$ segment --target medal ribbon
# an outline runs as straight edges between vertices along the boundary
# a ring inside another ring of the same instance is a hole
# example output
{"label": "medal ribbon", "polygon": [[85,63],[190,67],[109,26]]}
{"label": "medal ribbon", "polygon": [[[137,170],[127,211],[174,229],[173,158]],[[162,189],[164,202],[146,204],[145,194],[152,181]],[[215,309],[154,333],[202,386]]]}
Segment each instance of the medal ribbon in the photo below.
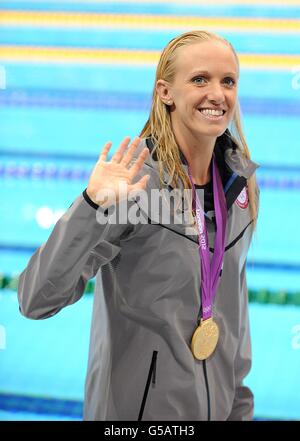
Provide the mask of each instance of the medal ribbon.
{"label": "medal ribbon", "polygon": [[215,155],[213,154],[212,162],[213,176],[213,188],[214,206],[216,222],[216,230],[213,256],[211,262],[209,247],[207,230],[205,221],[204,212],[201,206],[189,169],[188,170],[189,176],[192,184],[193,192],[193,201],[192,206],[196,213],[196,219],[198,230],[198,241],[199,245],[198,249],[201,263],[201,291],[202,313],[202,321],[212,317],[212,305],[216,292],[219,281],[222,264],[225,251],[225,239],[227,220],[227,206],[221,178],[216,164]]}

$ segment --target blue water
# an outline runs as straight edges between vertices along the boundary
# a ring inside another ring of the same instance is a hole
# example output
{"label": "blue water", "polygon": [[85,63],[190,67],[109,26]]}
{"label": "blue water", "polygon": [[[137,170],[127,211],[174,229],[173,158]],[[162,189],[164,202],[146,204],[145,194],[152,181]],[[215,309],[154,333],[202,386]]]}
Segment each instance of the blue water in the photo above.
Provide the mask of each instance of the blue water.
{"label": "blue water", "polygon": [[[70,90],[79,91],[85,90],[89,91],[120,92],[151,94],[154,85],[155,75],[155,66],[147,66],[139,65],[132,67],[129,63],[115,66],[105,65],[74,65],[68,65],[58,64],[16,63],[4,61],[1,66],[5,67],[7,79],[7,91],[13,89],[28,90],[50,89],[66,91]],[[275,71],[243,69],[239,82],[239,98],[248,97],[278,99],[288,99],[300,101],[300,81],[295,80],[298,89],[293,89],[293,80],[296,76],[296,72],[300,73],[300,66],[295,66],[295,74],[290,70],[283,70]]]}
{"label": "blue water", "polygon": [[[0,107],[0,137],[1,147],[6,150],[11,149],[20,151],[49,151],[58,153],[79,154],[83,152],[98,155],[107,141],[113,141],[112,153],[125,136],[134,137],[140,133],[148,115],[146,111],[131,110],[127,112],[123,110],[103,109],[73,109],[69,108],[63,109],[52,108],[48,109],[35,107],[26,108]],[[298,134],[299,126],[299,118],[295,117],[288,118],[272,116],[265,116],[245,115],[244,119],[245,131],[253,158],[260,163],[292,166],[300,163]]]}
{"label": "blue water", "polygon": [[[146,30],[142,32],[139,30],[133,30],[129,33],[123,30],[118,31],[107,29],[62,29],[59,27],[52,29],[46,29],[42,25],[37,29],[2,26],[0,30],[0,44],[12,44],[12,40],[15,45],[38,45],[64,47],[78,47],[135,50],[148,50],[159,51],[173,38],[180,32],[177,30]],[[262,54],[267,52],[271,54],[283,53],[295,55],[299,53],[300,44],[296,34],[292,33],[286,35],[268,34],[262,39],[257,39],[254,32],[237,33],[220,31],[219,34],[228,39],[238,53],[258,53]]]}
{"label": "blue water", "polygon": [[[48,238],[57,220],[79,194],[86,188],[88,176],[105,142],[113,141],[112,154],[124,137],[138,135],[148,116],[156,66],[133,65],[128,61],[118,65],[101,65],[46,63],[33,62],[29,58],[23,62],[0,60],[0,73],[5,74],[6,87],[0,91],[0,187],[1,191],[0,274],[14,276],[23,270],[35,249]],[[279,70],[242,69],[239,88],[244,130],[253,160],[262,166],[256,171],[261,190],[259,223],[248,256],[247,280],[249,289],[300,292],[300,270],[298,222],[300,202],[300,143],[299,139],[300,95],[300,67],[295,65],[291,69]],[[16,292],[3,289],[0,293],[0,420],[29,419],[80,420],[87,360],[92,301],[92,295],[87,295],[49,320],[33,321],[26,319],[19,313]],[[299,382],[300,350],[295,329],[300,325],[300,307],[250,304],[250,316],[253,351],[253,367],[246,381],[254,392],[256,418],[300,419]],[[0,45],[81,47],[149,50],[160,51],[178,32],[171,30],[137,30],[33,27],[18,26],[0,26]],[[300,7],[257,5],[203,6],[174,3],[62,2],[15,2],[1,2],[0,9],[23,10],[85,11],[89,12],[239,17],[300,18]],[[229,39],[239,53],[300,55],[299,33],[275,33],[238,32],[229,30],[220,33]],[[48,172],[47,178],[30,175],[18,177],[12,173],[20,167]],[[82,177],[65,177],[76,169]],[[48,176],[50,168],[57,171],[54,179]]]}
{"label": "blue water", "polygon": [[0,9],[7,10],[58,11],[69,11],[106,13],[129,14],[154,14],[175,16],[179,15],[233,17],[257,17],[276,18],[300,18],[300,9],[299,5],[282,5],[278,6],[259,4],[250,5],[248,4],[243,5],[242,1],[236,5],[219,5],[198,5],[186,3],[182,4],[175,2],[163,2],[157,3],[150,0],[147,2],[119,2],[115,1],[111,2],[73,2],[75,3],[60,1],[44,1],[36,2],[12,1],[6,2],[2,0]]}
{"label": "blue water", "polygon": [[[7,331],[6,340],[6,349],[1,351],[0,404],[4,402],[3,393],[17,394],[21,397],[32,396],[34,401],[39,397],[40,401],[53,397],[62,400],[76,400],[82,402],[87,361],[87,353],[93,296],[87,295],[76,303],[67,307],[58,314],[50,319],[38,321],[29,320],[17,313],[18,306],[15,292],[5,291],[0,298],[0,321]],[[253,364],[252,369],[245,382],[253,391],[255,398],[255,413],[257,417],[280,419],[300,419],[299,387],[298,376],[300,365],[300,325],[299,308],[290,306],[262,305],[250,304],[250,321],[252,340]],[[293,328],[299,324],[298,332]]]}

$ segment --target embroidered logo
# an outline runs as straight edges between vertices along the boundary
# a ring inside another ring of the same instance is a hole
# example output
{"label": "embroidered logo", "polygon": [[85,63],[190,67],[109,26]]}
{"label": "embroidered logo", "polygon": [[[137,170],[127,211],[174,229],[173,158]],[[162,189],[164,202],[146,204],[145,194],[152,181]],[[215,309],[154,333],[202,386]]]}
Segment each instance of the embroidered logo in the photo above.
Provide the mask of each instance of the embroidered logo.
{"label": "embroidered logo", "polygon": [[248,207],[249,199],[248,194],[247,187],[245,186],[237,198],[235,202],[240,208],[244,209]]}

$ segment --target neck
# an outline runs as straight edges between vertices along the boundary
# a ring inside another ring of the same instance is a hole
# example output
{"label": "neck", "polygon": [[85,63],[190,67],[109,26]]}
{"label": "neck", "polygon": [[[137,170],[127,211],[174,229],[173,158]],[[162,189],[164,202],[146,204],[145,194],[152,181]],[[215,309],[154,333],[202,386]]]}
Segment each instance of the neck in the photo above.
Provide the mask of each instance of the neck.
{"label": "neck", "polygon": [[194,184],[200,185],[204,185],[208,183],[211,179],[210,166],[216,140],[216,137],[205,137],[202,139],[191,139],[187,141],[183,138],[178,138],[176,135],[176,140],[178,144],[188,163],[190,171]]}

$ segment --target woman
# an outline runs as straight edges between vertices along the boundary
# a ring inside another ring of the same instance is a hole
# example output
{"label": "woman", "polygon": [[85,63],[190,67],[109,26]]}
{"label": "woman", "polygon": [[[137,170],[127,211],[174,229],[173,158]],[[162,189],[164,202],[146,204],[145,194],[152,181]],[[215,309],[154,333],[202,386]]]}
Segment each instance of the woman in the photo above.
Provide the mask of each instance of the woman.
{"label": "woman", "polygon": [[[125,138],[109,162],[107,158],[111,143],[105,145],[93,170],[87,186],[56,224],[48,240],[34,254],[20,277],[18,293],[21,313],[33,319],[50,317],[82,296],[88,280],[96,275],[88,370],[85,388],[84,420],[251,420],[253,416],[253,394],[242,382],[251,367],[251,354],[246,277],[246,258],[257,217],[258,189],[255,180],[256,164],[250,160],[249,153],[241,128],[237,95],[239,72],[238,58],[230,43],[217,35],[202,30],[183,34],[172,40],[163,51],[158,65],[150,116],[140,135],[129,145],[130,138]],[[190,191],[192,205],[180,212],[189,212],[191,221],[175,222],[174,211],[170,223],[161,219],[161,211],[148,209],[144,199],[137,196],[143,192],[148,196],[159,189],[165,189],[165,195],[177,189]],[[129,200],[126,213],[135,212],[135,221],[122,222],[116,215],[123,202]],[[200,201],[204,189],[204,214]],[[232,136],[230,124],[237,137]]]}

